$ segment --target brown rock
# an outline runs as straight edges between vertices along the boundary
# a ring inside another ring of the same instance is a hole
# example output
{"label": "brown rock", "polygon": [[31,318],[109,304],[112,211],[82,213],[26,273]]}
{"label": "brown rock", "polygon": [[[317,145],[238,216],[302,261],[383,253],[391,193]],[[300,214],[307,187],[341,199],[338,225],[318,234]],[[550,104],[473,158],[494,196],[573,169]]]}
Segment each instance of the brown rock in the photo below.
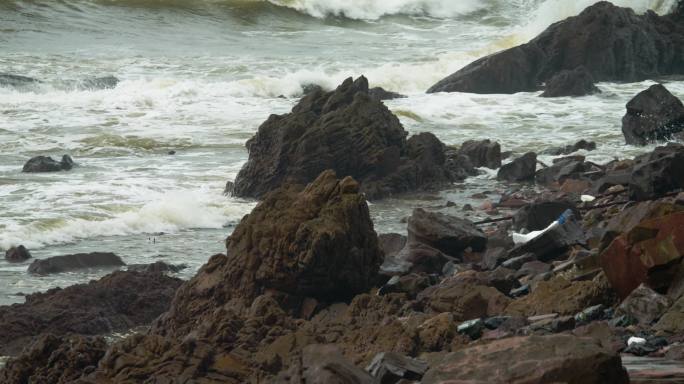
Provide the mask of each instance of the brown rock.
{"label": "brown rock", "polygon": [[653,288],[667,290],[676,271],[676,266],[681,260],[684,255],[684,213],[676,213],[662,217],[644,221],[627,232],[615,238],[609,246],[600,255],[602,267],[612,286],[621,298],[625,298],[643,282]]}
{"label": "brown rock", "polygon": [[70,333],[85,335],[94,335],[125,331],[136,326],[148,324],[167,309],[176,290],[181,284],[181,280],[156,273],[126,272],[117,272],[86,284],[79,284],[62,289],[56,288],[45,292],[28,295],[25,303],[0,307],[0,355],[16,354],[33,336],[43,333],[52,333],[58,337]]}
{"label": "brown rock", "polygon": [[531,294],[514,301],[506,308],[505,312],[511,315],[530,316],[557,313],[561,315],[573,315],[590,306],[609,303],[610,299],[610,289],[603,281],[591,281],[571,282],[562,277],[558,276],[550,280],[540,282]]}
{"label": "brown rock", "polygon": [[448,255],[455,256],[459,256],[461,252],[467,248],[470,248],[475,251],[483,251],[487,243],[487,239],[483,232],[468,220],[443,214],[438,212],[430,212],[419,208],[414,210],[408,222],[408,234],[409,242],[419,242],[435,248]]}
{"label": "brown rock", "polygon": [[428,308],[436,312],[452,312],[456,321],[463,321],[502,314],[511,300],[494,288],[480,285],[474,285],[457,277],[446,278],[442,283],[428,288],[418,295],[418,299],[425,303]]}
{"label": "brown rock", "polygon": [[616,312],[616,315],[626,315],[636,320],[643,326],[649,326],[655,321],[659,319],[671,305],[673,303],[665,296],[659,294],[648,287],[642,284],[630,293],[630,295],[621,303]]}
{"label": "brown rock", "polygon": [[0,371],[0,382],[7,384],[41,383],[62,384],[72,383],[84,374],[94,370],[100,359],[104,356],[107,344],[103,337],[86,337],[78,335],[66,335],[58,336],[51,334],[43,334],[25,348],[20,356],[10,359]]}
{"label": "brown rock", "polygon": [[684,297],[678,300],[667,310],[653,327],[656,330],[671,335],[681,335],[684,331]]}
{"label": "brown rock", "polygon": [[604,348],[595,340],[564,334],[546,336],[519,337],[504,339],[450,353],[443,358],[441,363],[427,371],[423,379],[422,384],[443,384],[458,383],[481,384],[487,383],[526,384],[546,383],[593,384],[612,383],[616,384],[629,383],[629,379],[618,354]]}

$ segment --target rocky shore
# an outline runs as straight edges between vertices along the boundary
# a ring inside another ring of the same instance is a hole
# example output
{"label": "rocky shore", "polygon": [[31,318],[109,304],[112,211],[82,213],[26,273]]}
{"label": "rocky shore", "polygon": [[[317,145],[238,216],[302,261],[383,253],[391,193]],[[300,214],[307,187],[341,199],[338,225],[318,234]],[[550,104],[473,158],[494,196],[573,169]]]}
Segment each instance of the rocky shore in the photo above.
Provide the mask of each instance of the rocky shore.
{"label": "rocky shore", "polygon": [[[12,355],[0,372],[1,383],[307,383],[518,383],[626,383],[684,381],[684,146],[676,143],[684,129],[684,105],[660,83],[627,100],[621,129],[627,145],[664,144],[643,155],[602,164],[591,163],[578,151],[592,151],[597,144],[585,141],[538,151],[555,157],[552,164],[540,164],[536,152],[513,154],[508,158],[494,139],[447,145],[430,133],[409,135],[363,76],[345,81],[330,93],[314,87],[287,114],[270,116],[247,143],[249,159],[228,189],[236,196],[259,199],[258,205],[244,217],[226,240],[226,253],[213,255],[191,280],[184,282],[165,275],[169,266],[154,265],[115,272],[97,281],[28,296],[25,303],[0,308],[0,355]],[[629,81],[684,72],[684,34],[679,13],[661,17],[651,13],[642,16],[602,1],[575,17],[555,24],[528,44],[477,61],[436,85],[431,91],[508,92],[537,90],[546,82],[545,96],[577,96],[598,91],[593,81]],[[377,234],[366,202],[413,191],[435,191],[477,174],[486,166],[507,189],[500,199],[478,208],[492,214],[492,219],[476,222],[444,212],[440,207],[415,209],[407,221],[407,233]],[[70,255],[32,263],[32,273],[53,273],[80,267],[88,255]],[[624,361],[632,356],[660,358],[680,362],[668,369],[627,371]],[[142,325],[150,327],[115,342],[103,336]],[[8,260],[24,260],[32,256],[24,247],[8,250]],[[96,254],[99,265],[123,265],[114,254]]]}

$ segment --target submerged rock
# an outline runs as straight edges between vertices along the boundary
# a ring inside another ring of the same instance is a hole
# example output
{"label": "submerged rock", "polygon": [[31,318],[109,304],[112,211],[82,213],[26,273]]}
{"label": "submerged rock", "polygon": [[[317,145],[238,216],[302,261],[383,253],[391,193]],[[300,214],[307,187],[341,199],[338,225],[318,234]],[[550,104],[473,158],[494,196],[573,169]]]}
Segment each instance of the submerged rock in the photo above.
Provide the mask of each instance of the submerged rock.
{"label": "submerged rock", "polygon": [[29,77],[4,73],[0,73],[0,86],[20,87],[34,84],[40,82],[37,79]]}
{"label": "submerged rock", "polygon": [[94,335],[125,331],[136,326],[148,324],[168,308],[175,291],[181,285],[181,280],[156,273],[124,272],[117,272],[86,284],[79,284],[62,289],[58,288],[26,296],[25,303],[0,307],[0,355],[13,355],[20,351],[32,337],[42,333],[50,333],[58,336],[73,333],[84,335]]}
{"label": "submerged rock", "polygon": [[90,90],[111,89],[116,87],[120,81],[117,77],[111,76],[98,77],[96,78],[88,78],[83,80],[78,83],[78,89]]}
{"label": "submerged rock", "polygon": [[96,268],[115,267],[126,266],[120,257],[112,253],[92,252],[94,253],[87,253],[57,256],[44,259],[36,260],[29,265],[28,272],[33,274],[44,275],[88,268]]}
{"label": "submerged rock", "polygon": [[27,173],[48,172],[58,172],[64,170],[69,170],[73,168],[74,163],[72,159],[69,155],[64,155],[59,163],[50,157],[42,156],[33,157],[24,164],[22,171]]}
{"label": "submerged rock", "polygon": [[672,139],[673,135],[684,130],[684,104],[661,84],[656,84],[635,96],[626,106],[627,112],[622,121],[622,130],[627,144],[640,145],[645,145],[651,142]]}
{"label": "submerged rock", "polygon": [[596,81],[613,81],[632,82],[665,75],[684,74],[684,67],[679,53],[684,45],[684,26],[669,16],[659,16],[652,12],[638,16],[632,9],[617,7],[608,2],[600,2],[589,7],[579,14],[552,25],[528,43],[479,59],[432,86],[427,92],[513,93],[538,90],[542,83],[547,82],[555,75],[564,70],[573,70],[583,66]]}
{"label": "submerged rock", "polygon": [[29,259],[32,257],[30,252],[22,244],[17,247],[12,247],[5,252],[5,259],[10,262],[21,262]]}
{"label": "submerged rock", "polygon": [[517,337],[494,341],[483,345],[467,348],[445,355],[438,364],[429,369],[422,380],[422,384],[468,383],[501,383],[516,384],[560,382],[576,384],[582,383],[591,384],[601,384],[605,383],[628,384],[630,380],[618,354],[605,348],[595,340],[564,334],[545,336]]}
{"label": "submerged rock", "polygon": [[304,184],[313,181],[323,170],[333,169],[341,176],[352,176],[361,183],[361,189],[371,199],[384,197],[397,193],[443,187],[457,178],[446,166],[445,146],[431,133],[423,133],[406,140],[407,134],[399,121],[384,104],[369,95],[368,83],[365,77],[359,77],[355,82],[350,77],[334,91],[326,93],[316,90],[307,95],[293,108],[291,113],[283,115],[273,115],[259,127],[258,133],[246,143],[249,153],[249,159],[239,173],[235,181],[234,196],[261,198],[287,181]]}
{"label": "submerged rock", "polygon": [[593,76],[583,67],[579,67],[572,70],[563,70],[552,76],[546,83],[545,90],[540,97],[554,98],[552,97],[566,97],[570,96],[575,97],[589,95],[602,92],[594,85],[595,82]]}

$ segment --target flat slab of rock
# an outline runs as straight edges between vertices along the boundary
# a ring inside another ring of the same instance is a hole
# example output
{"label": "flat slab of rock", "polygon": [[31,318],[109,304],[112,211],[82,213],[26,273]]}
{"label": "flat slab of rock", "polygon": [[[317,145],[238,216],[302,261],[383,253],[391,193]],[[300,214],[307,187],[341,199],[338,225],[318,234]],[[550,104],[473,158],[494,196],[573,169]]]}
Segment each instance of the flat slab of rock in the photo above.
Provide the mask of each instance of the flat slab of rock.
{"label": "flat slab of rock", "polygon": [[684,130],[684,104],[661,84],[656,84],[636,95],[626,106],[627,112],[622,121],[622,130],[627,144],[640,145],[645,145],[652,142],[672,139],[673,135]]}
{"label": "flat slab of rock", "polygon": [[523,384],[560,382],[578,384],[603,384],[607,383],[628,384],[630,380],[618,354],[606,349],[596,340],[564,334],[547,336],[517,337],[494,341],[487,344],[460,350],[446,355],[440,363],[428,370],[423,379],[422,384],[438,384],[461,383],[478,384],[493,383]]}
{"label": "flat slab of rock", "polygon": [[124,331],[136,326],[148,324],[168,308],[176,290],[183,281],[169,277],[157,273],[124,272],[119,271],[87,284],[79,284],[62,289],[56,288],[45,292],[28,295],[25,303],[0,307],[0,355],[12,355],[18,353],[31,338],[41,333],[51,333],[55,335],[64,335],[70,333],[93,335]]}
{"label": "flat slab of rock", "polygon": [[105,253],[95,252],[93,253],[87,253],[67,255],[51,257],[46,259],[36,260],[29,265],[28,272],[34,274],[43,275],[66,272],[81,269],[94,268],[115,267],[126,266],[120,257],[112,253]]}

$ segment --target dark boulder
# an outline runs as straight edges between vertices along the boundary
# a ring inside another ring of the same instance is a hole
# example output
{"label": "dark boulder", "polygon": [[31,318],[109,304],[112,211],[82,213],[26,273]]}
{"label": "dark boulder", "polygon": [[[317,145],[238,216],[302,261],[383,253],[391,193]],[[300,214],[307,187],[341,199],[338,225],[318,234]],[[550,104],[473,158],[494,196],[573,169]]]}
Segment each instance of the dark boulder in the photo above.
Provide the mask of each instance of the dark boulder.
{"label": "dark boulder", "polygon": [[487,238],[481,230],[468,220],[436,212],[427,211],[421,208],[416,208],[408,221],[408,239],[409,243],[414,242],[422,243],[434,248],[450,256],[460,256],[461,252],[468,248],[478,252],[486,250]]}
{"label": "dark boulder", "polygon": [[121,258],[112,253],[92,252],[94,253],[88,253],[57,256],[33,261],[28,268],[28,272],[33,274],[44,275],[56,273],[60,273],[74,270],[90,268],[97,268],[120,267],[125,265]]}
{"label": "dark boulder", "polygon": [[30,252],[22,244],[17,247],[12,247],[6,251],[5,255],[5,259],[10,262],[21,262],[29,259],[32,257]]}
{"label": "dark boulder", "polygon": [[541,152],[542,154],[547,155],[557,156],[562,155],[568,155],[572,153],[576,152],[580,150],[592,151],[596,149],[597,147],[596,143],[592,141],[587,141],[583,139],[572,145],[568,145],[563,147],[558,147],[550,148]]}
{"label": "dark boulder", "polygon": [[536,172],[535,176],[535,180],[538,184],[547,185],[551,185],[555,183],[561,185],[568,180],[584,180],[603,177],[604,173],[602,168],[590,162],[586,162],[583,158],[579,158],[572,156],[556,160],[552,166],[543,168]]}
{"label": "dark boulder", "polygon": [[518,384],[559,382],[575,384],[584,383],[602,384],[606,383],[625,384],[629,383],[629,378],[618,354],[605,348],[596,340],[565,334],[508,338],[464,349],[445,355],[438,364],[429,369],[422,380],[422,384],[468,383],[501,383]]}
{"label": "dark boulder", "polygon": [[440,81],[427,91],[430,92],[512,93],[537,90],[544,83],[563,70],[574,70],[582,65],[596,81],[613,81],[634,82],[665,75],[684,74],[684,25],[667,16],[661,17],[652,12],[639,16],[631,8],[620,8],[606,1],[590,6],[578,15],[552,25],[528,43],[482,58]]}
{"label": "dark boulder", "polygon": [[545,90],[540,97],[554,98],[552,97],[576,97],[600,93],[601,91],[594,85],[595,81],[592,75],[583,67],[579,67],[572,70],[563,70],[552,76],[546,83]]}
{"label": "dark boulder", "polygon": [[666,146],[657,148],[651,153],[637,158],[637,163],[631,173],[629,180],[629,190],[630,198],[634,200],[645,200],[660,197],[668,193],[684,188],[684,146],[677,144],[671,143]]}
{"label": "dark boulder", "polygon": [[529,152],[507,164],[503,165],[499,170],[497,174],[497,179],[502,181],[519,182],[534,180],[537,164],[537,156],[534,152]]}
{"label": "dark boulder", "polygon": [[528,231],[533,231],[545,229],[549,225],[556,220],[567,210],[572,210],[576,217],[581,217],[580,213],[575,203],[567,200],[557,200],[553,201],[543,201],[529,204],[519,209],[513,216],[513,229],[517,231],[524,229]]}
{"label": "dark boulder", "polygon": [[51,333],[59,336],[71,333],[86,335],[94,335],[125,331],[136,326],[148,324],[163,312],[167,310],[176,290],[182,284],[181,280],[156,273],[124,272],[119,271],[87,284],[79,284],[62,289],[58,288],[26,296],[25,303],[0,307],[0,355],[14,355],[33,337],[41,333]]}
{"label": "dark boulder", "polygon": [[502,160],[501,153],[501,148],[499,142],[493,142],[488,139],[479,141],[470,140],[463,143],[459,149],[459,154],[467,156],[474,167],[486,167],[492,169],[498,169],[501,165]]}
{"label": "dark boulder", "polygon": [[661,84],[656,84],[635,96],[626,106],[627,112],[622,121],[622,130],[627,144],[638,145],[645,145],[651,142],[672,139],[673,135],[684,130],[684,104]]}
{"label": "dark boulder", "polygon": [[184,269],[189,267],[185,264],[176,264],[178,265],[170,264],[162,261],[158,261],[150,264],[137,264],[127,265],[127,271],[151,272],[162,273],[170,272],[171,273],[177,273]]}
{"label": "dark boulder", "polygon": [[52,157],[41,156],[34,157],[27,161],[23,167],[22,172],[30,173],[41,172],[56,172],[64,170],[68,170],[72,169],[74,163],[72,159],[69,155],[63,155],[63,156],[60,162],[58,162],[51,158]]}
{"label": "dark boulder", "polygon": [[89,337],[78,335],[63,335],[43,334],[33,342],[27,345],[21,355],[10,359],[4,368],[0,369],[0,382],[7,384],[43,383],[60,384],[75,383],[83,374],[94,370],[100,360],[104,355],[107,348],[107,341],[101,337]]}
{"label": "dark boulder", "polygon": [[303,98],[287,115],[273,115],[260,126],[256,135],[248,141],[249,159],[240,171],[235,181],[234,195],[241,197],[261,197],[286,182],[305,184],[311,182],[324,170],[331,169],[341,176],[352,176],[361,183],[361,189],[370,198],[381,198],[395,193],[440,188],[457,179],[446,167],[445,146],[431,133],[423,133],[406,140],[407,134],[399,121],[382,102],[370,97],[367,79],[360,76],[355,82],[350,77],[334,91],[325,93],[320,90],[313,91]]}
{"label": "dark boulder", "polygon": [[628,297],[623,300],[616,312],[616,316],[624,315],[636,320],[640,324],[647,327],[659,319],[669,308],[672,304],[671,300],[665,296],[658,293],[646,286],[642,284],[630,293]]}
{"label": "dark boulder", "polygon": [[369,89],[368,93],[371,98],[382,101],[385,100],[389,100],[401,98],[406,98],[406,96],[395,92],[388,91],[380,87],[375,87],[370,89]]}

